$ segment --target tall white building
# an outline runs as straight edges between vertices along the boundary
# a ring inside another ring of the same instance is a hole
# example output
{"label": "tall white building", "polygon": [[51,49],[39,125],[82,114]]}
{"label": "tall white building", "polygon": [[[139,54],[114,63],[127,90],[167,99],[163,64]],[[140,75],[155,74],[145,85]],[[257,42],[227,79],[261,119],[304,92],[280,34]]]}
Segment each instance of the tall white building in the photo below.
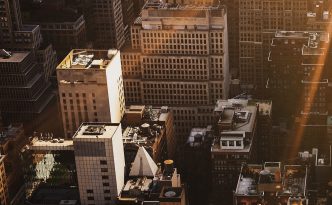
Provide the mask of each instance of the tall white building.
{"label": "tall white building", "polygon": [[123,83],[120,58],[120,52],[117,50],[92,50],[80,49],[78,50],[72,50],[57,67],[57,75],[62,116],[64,131],[66,137],[71,137],[82,122],[105,122],[120,123],[125,110]]}
{"label": "tall white building", "polygon": [[122,137],[121,125],[118,123],[83,123],[73,137],[73,142],[75,155],[75,159],[80,197],[81,204],[84,205],[94,204],[99,205],[111,205],[119,194],[124,184],[124,176],[125,162]]}
{"label": "tall white building", "polygon": [[206,113],[211,113],[217,99],[228,98],[229,76],[228,53],[227,20],[226,8],[219,4],[196,5],[187,0],[182,4],[173,4],[155,0],[150,0],[145,4],[140,17],[135,22],[131,29],[131,47],[123,50],[121,57],[124,80],[125,94],[127,104],[170,105],[174,115],[174,121],[177,128],[177,133],[185,137],[178,140],[184,142],[193,126],[201,126],[213,122]]}

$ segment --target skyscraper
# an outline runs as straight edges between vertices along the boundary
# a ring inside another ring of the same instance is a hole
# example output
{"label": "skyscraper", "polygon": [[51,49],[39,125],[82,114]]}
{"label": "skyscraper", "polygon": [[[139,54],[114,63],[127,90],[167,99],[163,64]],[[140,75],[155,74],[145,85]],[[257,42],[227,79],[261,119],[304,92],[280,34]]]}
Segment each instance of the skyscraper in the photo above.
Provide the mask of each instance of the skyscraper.
{"label": "skyscraper", "polygon": [[228,66],[227,14],[224,6],[211,4],[199,6],[182,4],[176,6],[154,0],[150,0],[145,4],[140,17],[136,19],[131,31],[131,45],[121,53],[126,101],[126,104],[169,105],[174,114],[174,120],[177,127],[177,134],[183,137],[177,142],[184,143],[192,126],[203,126],[213,122],[209,113],[213,111],[213,106],[217,99],[228,97],[228,85],[229,81]]}
{"label": "skyscraper", "polygon": [[121,0],[117,0],[113,1],[109,0],[96,0],[92,2],[93,21],[94,33],[94,38],[95,44],[97,48],[102,48],[106,49],[111,48],[117,48],[117,49],[121,48],[124,43],[125,39],[124,32],[124,26],[122,9]]}
{"label": "skyscraper", "polygon": [[83,122],[109,122],[118,123],[120,122],[125,111],[124,95],[121,69],[120,54],[117,50],[83,50],[72,50],[57,67],[57,72],[60,100],[64,131],[66,137],[71,137],[78,127]]}
{"label": "skyscraper", "polygon": [[10,53],[4,50],[0,50],[0,109],[5,122],[26,122],[32,119],[42,112],[49,102],[53,99],[54,95],[50,91],[50,83],[46,81],[38,66],[34,60],[34,53],[26,51],[22,52],[16,52]]}
{"label": "skyscraper", "polygon": [[306,16],[308,8],[306,0],[255,0],[251,1],[241,0],[239,2],[239,70],[241,83],[246,89],[250,90],[256,88],[262,88],[265,86],[267,77],[267,68],[266,70],[267,57],[271,41],[276,30],[304,30],[306,27]]}
{"label": "skyscraper", "polygon": [[75,160],[77,171],[77,176],[80,194],[80,201],[82,205],[95,204],[103,204],[111,205],[119,194],[124,184],[124,173],[125,163],[121,127],[120,123],[83,123],[73,137],[73,141],[75,156]]}
{"label": "skyscraper", "polygon": [[[0,92],[2,97],[0,99],[0,107],[5,123],[16,122],[24,122],[28,126],[27,131],[31,131],[32,127],[35,127],[38,122],[36,117],[44,111],[46,107],[51,101],[53,97],[50,88],[49,77],[55,70],[54,60],[56,59],[56,54],[51,47],[45,47],[41,48],[42,38],[40,32],[40,27],[37,25],[28,25],[22,24],[21,14],[19,0],[0,0],[0,53],[0,70],[1,75]],[[37,55],[43,58],[36,59]]]}

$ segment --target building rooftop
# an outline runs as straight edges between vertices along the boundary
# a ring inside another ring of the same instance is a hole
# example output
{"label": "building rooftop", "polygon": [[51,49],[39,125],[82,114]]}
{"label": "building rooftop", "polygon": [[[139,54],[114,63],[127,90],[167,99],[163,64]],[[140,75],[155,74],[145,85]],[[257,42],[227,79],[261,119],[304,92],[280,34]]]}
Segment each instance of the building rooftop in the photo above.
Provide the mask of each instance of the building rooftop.
{"label": "building rooftop", "polygon": [[149,177],[154,177],[157,172],[158,168],[157,166],[151,157],[147,152],[144,147],[139,147],[134,161],[132,164],[131,170],[130,171],[129,176],[134,177],[134,176]]}
{"label": "building rooftop", "polygon": [[282,168],[280,162],[266,162],[264,166],[260,165],[250,165],[244,164],[242,167],[235,193],[236,196],[263,196],[265,192],[269,192],[276,193],[276,196],[299,197],[305,197],[306,193],[307,167],[300,165],[286,165]]}
{"label": "building rooftop", "polygon": [[163,0],[148,0],[143,7],[143,9],[147,9],[170,10],[218,10],[224,7],[220,6],[222,5],[216,4],[213,5],[209,4],[205,4],[207,5],[201,4],[197,5],[193,4],[186,4],[168,3]]}
{"label": "building rooftop", "polygon": [[219,118],[217,122],[218,135],[215,136],[212,144],[211,151],[214,152],[249,152],[251,148],[252,144],[253,135],[255,134],[255,127],[257,115],[257,111],[258,105],[255,103],[247,103],[250,101],[243,99],[231,99],[227,100],[218,100],[216,105],[214,111]]}
{"label": "building rooftop", "polygon": [[111,61],[114,55],[118,54],[118,50],[95,50],[79,49],[75,49],[70,52],[58,66],[57,69],[106,69]]}
{"label": "building rooftop", "polygon": [[19,63],[23,61],[30,53],[31,52],[9,52],[4,50],[0,50],[0,63]]}
{"label": "building rooftop", "polygon": [[123,141],[124,145],[127,144],[134,144],[148,146],[153,146],[156,141],[159,141],[159,139],[164,131],[164,127],[162,125],[156,124],[143,123],[140,127],[129,126],[124,129],[123,136]]}
{"label": "building rooftop", "polygon": [[249,105],[248,100],[238,99],[231,99],[227,100],[218,100],[214,111],[220,116],[218,122],[218,124],[222,125],[222,130],[225,131],[237,131],[252,132],[254,128],[255,121],[257,112],[257,105],[255,104],[250,103]]}
{"label": "building rooftop", "polygon": [[116,123],[82,123],[81,125],[76,132],[73,137],[74,141],[75,139],[79,139],[100,138],[112,138],[117,129],[120,129],[120,124]]}
{"label": "building rooftop", "polygon": [[208,126],[207,128],[192,128],[189,136],[186,143],[190,146],[193,147],[197,147],[201,146],[204,141],[210,136],[208,136],[212,131],[212,126]]}

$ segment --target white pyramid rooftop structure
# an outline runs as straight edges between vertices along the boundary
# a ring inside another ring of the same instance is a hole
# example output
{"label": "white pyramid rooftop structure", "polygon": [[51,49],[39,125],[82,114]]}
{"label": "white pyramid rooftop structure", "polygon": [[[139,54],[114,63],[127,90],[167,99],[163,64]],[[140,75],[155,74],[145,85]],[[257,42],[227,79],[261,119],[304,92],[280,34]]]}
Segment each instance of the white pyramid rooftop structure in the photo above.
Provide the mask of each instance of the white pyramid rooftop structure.
{"label": "white pyramid rooftop structure", "polygon": [[158,169],[158,168],[156,164],[150,156],[146,150],[142,145],[138,150],[134,161],[132,164],[131,170],[130,171],[129,176],[143,176],[154,177]]}

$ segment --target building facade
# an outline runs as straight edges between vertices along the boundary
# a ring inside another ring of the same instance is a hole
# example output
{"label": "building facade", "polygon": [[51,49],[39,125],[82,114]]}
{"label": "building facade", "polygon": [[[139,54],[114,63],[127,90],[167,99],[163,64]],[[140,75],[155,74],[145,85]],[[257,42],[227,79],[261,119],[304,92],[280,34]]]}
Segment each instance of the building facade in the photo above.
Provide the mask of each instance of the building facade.
{"label": "building facade", "polygon": [[72,50],[57,67],[57,73],[60,99],[60,103],[63,122],[64,132],[66,137],[71,137],[82,122],[120,122],[125,111],[124,95],[121,69],[120,54],[118,50]]}
{"label": "building facade", "polygon": [[106,49],[113,48],[120,49],[123,45],[125,41],[125,31],[123,17],[121,0],[112,1],[110,0],[97,0],[92,2],[92,7],[93,17],[92,15],[93,23],[95,47],[100,48]]}
{"label": "building facade", "polygon": [[246,90],[251,90],[257,88],[264,88],[266,83],[267,75],[267,70],[265,65],[272,37],[274,36],[275,31],[280,30],[290,31],[295,30],[305,30],[306,26],[306,14],[308,10],[308,2],[305,0],[297,0],[293,1],[289,0],[256,0],[252,1],[240,0],[239,3],[239,71],[241,83]]}
{"label": "building facade", "polygon": [[80,201],[82,205],[95,204],[106,204],[110,205],[113,204],[124,185],[124,173],[125,163],[123,146],[121,129],[121,125],[118,123],[83,123],[73,137],[73,141],[75,157],[75,162],[77,170],[77,176],[80,195]]}
{"label": "building facade", "polygon": [[214,111],[217,117],[215,135],[211,147],[211,161],[212,183],[212,188],[213,192],[211,200],[215,203],[222,200],[224,205],[231,203],[231,192],[235,189],[242,164],[245,163],[256,160],[257,127],[258,111],[258,107],[255,103],[251,104],[248,100],[236,99],[230,99],[228,100],[222,100],[218,101]]}
{"label": "building facade", "polygon": [[18,52],[10,53],[5,50],[1,50],[0,63],[0,71],[1,75],[0,79],[0,109],[2,112],[3,119],[7,122],[26,122],[34,118],[44,110],[47,105],[55,96],[50,91],[50,83],[46,81],[38,65],[34,60],[34,56],[32,52]]}
{"label": "building facade", "polygon": [[126,104],[140,104],[161,106],[169,104],[174,115],[174,120],[177,127],[177,133],[183,137],[178,139],[181,145],[185,142],[191,127],[208,125],[213,120],[209,118],[216,99],[228,98],[228,85],[229,81],[228,66],[227,15],[223,5],[215,5],[199,7],[184,3],[176,7],[158,1],[150,0],[145,4],[140,17],[136,19],[131,29],[131,46],[124,49],[121,55],[123,70]]}

